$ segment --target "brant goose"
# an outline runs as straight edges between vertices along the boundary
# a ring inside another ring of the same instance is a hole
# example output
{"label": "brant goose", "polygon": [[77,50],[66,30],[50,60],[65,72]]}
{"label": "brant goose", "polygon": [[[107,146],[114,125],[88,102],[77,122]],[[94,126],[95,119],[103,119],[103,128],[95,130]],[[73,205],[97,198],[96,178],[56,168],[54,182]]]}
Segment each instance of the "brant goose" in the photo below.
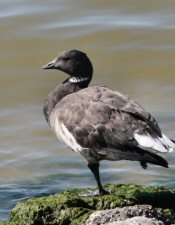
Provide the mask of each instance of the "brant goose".
{"label": "brant goose", "polygon": [[157,122],[144,108],[134,101],[116,90],[112,90],[104,86],[96,86],[88,87],[93,75],[93,68],[91,62],[85,53],[77,50],[70,50],[65,52],[43,67],[43,69],[56,69],[67,73],[69,76],[63,83],[58,85],[55,89],[51,91],[45,101],[44,108],[44,116],[59,140],[73,150],[81,155],[87,160],[89,169],[92,171],[97,182],[100,196],[101,195],[110,193],[103,188],[100,180],[99,169],[99,162],[102,160],[126,160],[139,161],[142,168],[147,169],[147,163],[151,163],[159,166],[168,167],[168,162],[156,153],[164,153],[172,151],[175,145],[169,138],[162,134]]}

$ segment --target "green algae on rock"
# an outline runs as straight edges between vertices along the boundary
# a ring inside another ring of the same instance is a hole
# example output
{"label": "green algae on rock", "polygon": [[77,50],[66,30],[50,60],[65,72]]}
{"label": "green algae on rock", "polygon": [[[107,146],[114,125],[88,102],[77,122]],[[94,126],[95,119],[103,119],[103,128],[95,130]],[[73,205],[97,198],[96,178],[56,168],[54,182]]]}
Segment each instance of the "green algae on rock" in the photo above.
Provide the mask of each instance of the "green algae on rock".
{"label": "green algae on rock", "polygon": [[19,203],[16,206],[11,212],[10,219],[8,222],[1,222],[0,225],[58,225],[81,225],[88,218],[90,214],[98,210],[109,209],[126,206],[138,204],[147,204],[151,205],[156,208],[163,213],[173,224],[175,221],[175,191],[161,187],[144,186],[131,184],[127,185],[121,184],[116,185],[106,185],[105,188],[111,190],[111,195],[97,196],[83,197],[80,195],[90,189],[79,189],[66,191],[61,193],[44,197],[33,198],[25,202]]}

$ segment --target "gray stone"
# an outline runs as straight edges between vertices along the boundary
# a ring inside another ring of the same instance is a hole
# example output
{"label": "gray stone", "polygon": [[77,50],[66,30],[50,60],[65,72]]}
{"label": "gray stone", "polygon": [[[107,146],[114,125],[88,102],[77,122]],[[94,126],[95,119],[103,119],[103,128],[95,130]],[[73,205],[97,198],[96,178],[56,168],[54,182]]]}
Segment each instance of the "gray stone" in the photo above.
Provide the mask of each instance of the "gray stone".
{"label": "gray stone", "polygon": [[134,218],[127,219],[123,221],[119,221],[110,223],[106,223],[105,225],[165,225],[162,221],[154,219],[155,218],[150,218],[138,216],[136,217],[132,217]]}
{"label": "gray stone", "polygon": [[92,213],[88,219],[84,224],[85,225],[116,225],[130,225],[128,224],[137,225],[143,225],[141,224],[148,225],[164,225],[164,223],[159,220],[164,220],[164,217],[153,208],[152,206],[148,205],[133,205],[135,206],[118,207],[114,209],[104,210],[99,211]]}

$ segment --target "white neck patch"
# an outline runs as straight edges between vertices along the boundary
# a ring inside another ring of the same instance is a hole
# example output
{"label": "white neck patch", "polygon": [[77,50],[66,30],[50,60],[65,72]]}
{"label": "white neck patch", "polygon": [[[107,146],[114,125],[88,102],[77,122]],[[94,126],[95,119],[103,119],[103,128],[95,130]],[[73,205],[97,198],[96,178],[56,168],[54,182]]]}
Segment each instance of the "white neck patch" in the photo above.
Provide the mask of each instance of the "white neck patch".
{"label": "white neck patch", "polygon": [[86,77],[71,77],[70,79],[69,77],[69,81],[72,83],[79,83],[85,81],[86,81],[90,78]]}

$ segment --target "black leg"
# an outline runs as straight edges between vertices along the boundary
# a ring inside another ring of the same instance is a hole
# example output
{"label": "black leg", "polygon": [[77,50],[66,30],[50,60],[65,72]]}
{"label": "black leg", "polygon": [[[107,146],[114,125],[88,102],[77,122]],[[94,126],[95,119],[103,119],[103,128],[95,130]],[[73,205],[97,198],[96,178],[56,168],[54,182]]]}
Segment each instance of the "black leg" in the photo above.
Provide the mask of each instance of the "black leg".
{"label": "black leg", "polygon": [[95,163],[88,163],[88,167],[92,172],[93,173],[97,183],[99,191],[99,194],[102,195],[109,194],[109,192],[104,189],[102,185],[100,180],[99,167],[99,162]]}

